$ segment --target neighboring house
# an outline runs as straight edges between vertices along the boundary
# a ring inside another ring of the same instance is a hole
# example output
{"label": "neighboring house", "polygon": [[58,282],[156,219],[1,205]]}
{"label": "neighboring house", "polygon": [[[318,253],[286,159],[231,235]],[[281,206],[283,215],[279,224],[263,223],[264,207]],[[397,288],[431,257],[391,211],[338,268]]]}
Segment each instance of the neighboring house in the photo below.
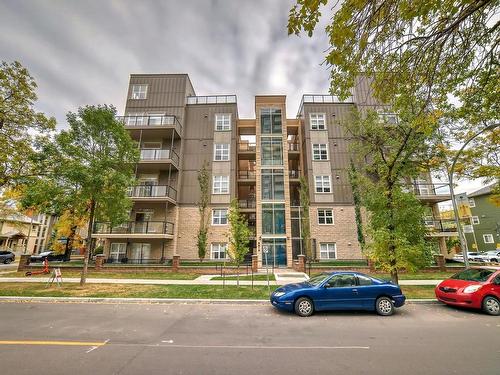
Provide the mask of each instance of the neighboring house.
{"label": "neighboring house", "polygon": [[49,249],[50,242],[54,228],[53,229],[54,225],[57,221],[57,217],[52,215],[40,214],[34,215],[34,220],[41,224],[37,226],[36,233],[36,238],[33,247],[33,253],[39,253],[45,251]]}
{"label": "neighboring house", "polygon": [[[255,118],[239,119],[236,95],[197,96],[187,74],[137,74],[130,77],[124,116],[118,117],[140,146],[140,160],[136,168],[137,185],[131,188],[129,194],[134,203],[129,222],[114,228],[104,222],[95,223],[92,236],[104,244],[104,253],[109,261],[146,264],[159,263],[178,255],[183,259],[198,259],[196,237],[199,225],[198,203],[200,199],[198,172],[205,161],[209,164],[210,180],[210,207],[207,258],[218,261],[227,258],[228,208],[235,197],[254,234],[249,245],[261,265],[266,252],[270,266],[290,268],[298,255],[303,253],[300,220],[299,178],[304,175],[309,182],[311,234],[314,256],[321,260],[344,259],[363,259],[358,241],[354,202],[348,175],[350,162],[347,139],[342,128],[342,121],[348,121],[353,108],[378,109],[377,104],[369,94],[369,82],[361,80],[350,98],[344,101],[330,95],[303,95],[297,118],[287,118],[286,95],[255,95]],[[424,204],[428,205],[433,237],[438,237],[442,246],[445,233],[437,209],[437,203],[451,198],[448,192],[431,183],[429,175],[408,183]],[[394,114],[380,113],[396,121]]]}
{"label": "neighboring house", "polygon": [[471,214],[470,222],[472,225],[472,230],[465,234],[469,250],[474,251],[490,251],[500,247],[500,207],[496,206],[491,200],[492,190],[495,184],[491,184],[476,191],[468,195]]}
{"label": "neighboring house", "polygon": [[35,242],[37,237],[36,233],[40,223],[33,218],[19,213],[10,213],[0,218],[0,249],[9,249],[19,254],[22,253],[26,253],[31,254],[33,251]]}

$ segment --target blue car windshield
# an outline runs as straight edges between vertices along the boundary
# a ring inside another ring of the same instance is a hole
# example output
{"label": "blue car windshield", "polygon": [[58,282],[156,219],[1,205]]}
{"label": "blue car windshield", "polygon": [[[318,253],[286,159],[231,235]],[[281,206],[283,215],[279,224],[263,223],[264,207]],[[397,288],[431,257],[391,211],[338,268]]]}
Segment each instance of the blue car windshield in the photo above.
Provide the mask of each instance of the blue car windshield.
{"label": "blue car windshield", "polygon": [[314,286],[316,286],[322,283],[329,275],[327,274],[322,274],[315,276],[311,278],[307,281],[308,283]]}

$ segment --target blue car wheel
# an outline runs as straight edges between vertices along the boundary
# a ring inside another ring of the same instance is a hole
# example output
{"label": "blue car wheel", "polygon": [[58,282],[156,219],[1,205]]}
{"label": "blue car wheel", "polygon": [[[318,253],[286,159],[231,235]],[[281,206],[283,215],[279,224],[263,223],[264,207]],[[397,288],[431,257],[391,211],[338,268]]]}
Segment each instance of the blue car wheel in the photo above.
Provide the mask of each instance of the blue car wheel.
{"label": "blue car wheel", "polygon": [[376,301],[376,305],[375,305],[377,313],[380,315],[385,316],[389,316],[393,314],[394,312],[394,305],[391,299],[387,297],[379,297]]}
{"label": "blue car wheel", "polygon": [[294,306],[295,306],[295,313],[300,316],[303,317],[307,317],[313,314],[314,310],[313,302],[308,298],[306,297],[302,297],[298,299],[297,299]]}

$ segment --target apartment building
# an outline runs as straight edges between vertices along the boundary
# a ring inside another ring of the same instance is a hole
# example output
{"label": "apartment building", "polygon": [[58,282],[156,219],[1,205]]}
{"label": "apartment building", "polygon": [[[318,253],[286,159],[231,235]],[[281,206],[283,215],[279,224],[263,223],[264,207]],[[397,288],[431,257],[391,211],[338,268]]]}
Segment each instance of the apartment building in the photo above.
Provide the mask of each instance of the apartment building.
{"label": "apartment building", "polygon": [[[141,148],[140,160],[136,167],[137,184],[129,192],[134,203],[129,222],[115,228],[106,223],[96,223],[93,236],[103,242],[108,262],[147,263],[162,263],[177,254],[183,259],[197,259],[196,235],[199,227],[198,203],[200,199],[198,171],[207,162],[210,173],[210,219],[207,258],[220,261],[227,257],[228,209],[232,200],[236,199],[254,234],[249,245],[261,264],[267,258],[268,263],[276,267],[291,267],[298,255],[303,253],[300,223],[299,177],[306,176],[310,194],[310,217],[313,254],[319,260],[363,258],[358,240],[352,191],[348,175],[350,164],[347,140],[341,123],[348,120],[352,108],[378,106],[369,94],[367,82],[360,82],[352,97],[343,102],[331,95],[304,95],[297,116],[288,116],[285,95],[255,96],[255,119],[239,119],[236,95],[197,96],[187,74],[140,74],[131,75],[124,115],[120,119]],[[414,188],[436,195],[429,181],[412,181]]]}

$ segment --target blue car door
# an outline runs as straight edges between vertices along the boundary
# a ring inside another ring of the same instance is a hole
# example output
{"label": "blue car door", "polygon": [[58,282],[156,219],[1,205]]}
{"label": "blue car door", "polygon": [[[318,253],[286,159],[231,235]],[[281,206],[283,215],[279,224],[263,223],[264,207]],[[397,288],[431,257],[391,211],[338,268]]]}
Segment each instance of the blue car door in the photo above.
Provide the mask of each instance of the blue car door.
{"label": "blue car door", "polygon": [[357,290],[358,292],[359,301],[361,305],[367,308],[374,308],[375,304],[375,300],[378,294],[378,285],[374,284],[372,279],[366,276],[361,274],[357,274],[358,286]]}
{"label": "blue car door", "polygon": [[354,274],[335,274],[324,285],[318,297],[318,301],[314,301],[317,308],[326,310],[329,309],[333,310],[354,309],[362,308],[362,304],[359,299],[358,296],[357,280]]}

